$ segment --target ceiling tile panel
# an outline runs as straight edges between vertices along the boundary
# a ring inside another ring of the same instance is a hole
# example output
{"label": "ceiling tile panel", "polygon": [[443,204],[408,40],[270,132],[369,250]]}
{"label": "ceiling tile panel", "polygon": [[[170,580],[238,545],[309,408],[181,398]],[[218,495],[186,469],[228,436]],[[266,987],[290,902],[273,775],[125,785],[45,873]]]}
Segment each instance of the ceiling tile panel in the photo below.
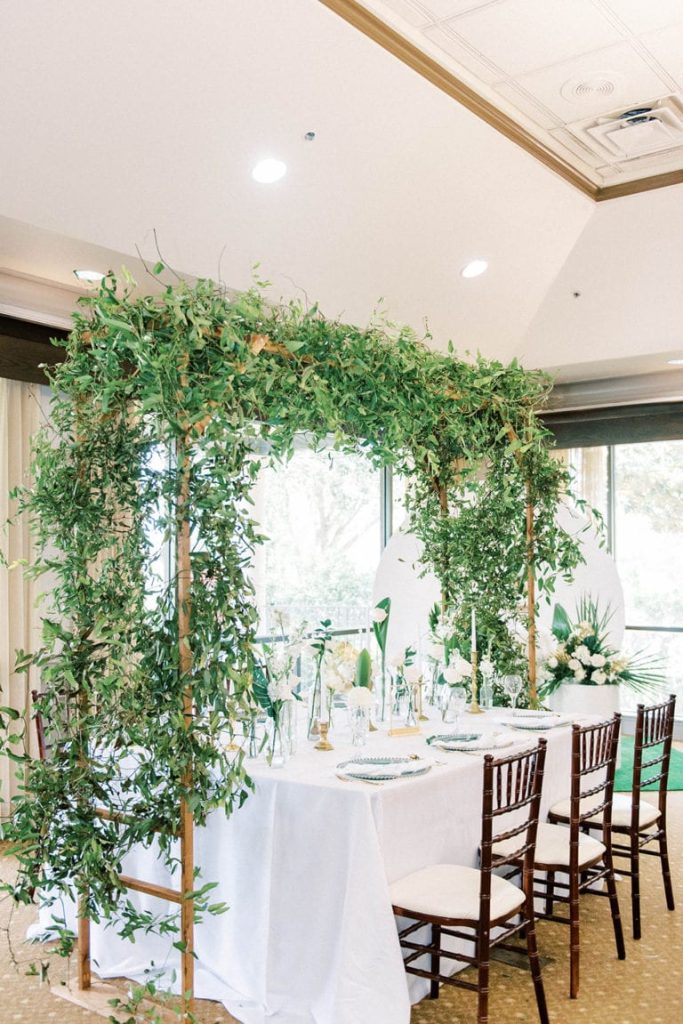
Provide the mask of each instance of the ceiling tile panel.
{"label": "ceiling tile panel", "polygon": [[448,25],[472,46],[479,50],[512,77],[562,61],[579,54],[605,47],[623,38],[618,28],[608,20],[590,0],[505,0],[459,16],[450,21]]}
{"label": "ceiling tile panel", "polygon": [[555,128],[562,124],[561,120],[543,105],[535,100],[522,88],[513,81],[505,81],[495,86],[496,93],[502,96],[513,108],[522,112],[526,115],[536,124],[546,129]]}
{"label": "ceiling tile panel", "polygon": [[635,34],[640,34],[668,26],[683,21],[683,0],[599,0],[606,9],[613,13]]}
{"label": "ceiling tile panel", "polygon": [[[614,111],[621,106],[638,105],[667,94],[670,90],[666,84],[629,44],[624,43],[519,77],[518,81],[529,93],[567,124],[584,118]],[[582,81],[590,83],[602,81],[613,83],[611,91],[604,89],[580,91]]]}
{"label": "ceiling tile panel", "polygon": [[[641,41],[647,49],[676,81],[679,88],[683,90],[683,23],[643,36]],[[683,11],[683,0],[680,0],[680,6]]]}
{"label": "ceiling tile panel", "polygon": [[477,56],[451,33],[436,24],[423,30],[425,36],[449,56],[453,58],[464,68],[471,72],[481,81],[488,83],[492,83],[501,79],[502,75],[500,69],[490,62]]}
{"label": "ceiling tile panel", "polygon": [[420,7],[420,5],[412,3],[408,0],[385,0],[385,6],[398,15],[410,25],[418,28],[431,23],[431,19]]}
{"label": "ceiling tile panel", "polygon": [[489,4],[492,0],[419,0],[421,6],[432,16],[437,20],[443,20],[473,9]]}

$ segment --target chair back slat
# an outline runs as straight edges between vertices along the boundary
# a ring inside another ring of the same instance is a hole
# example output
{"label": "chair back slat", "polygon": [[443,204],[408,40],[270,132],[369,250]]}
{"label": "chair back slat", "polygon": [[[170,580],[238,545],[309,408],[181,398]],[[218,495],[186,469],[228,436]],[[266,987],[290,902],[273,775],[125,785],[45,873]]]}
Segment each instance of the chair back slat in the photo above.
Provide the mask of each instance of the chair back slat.
{"label": "chair back slat", "polygon": [[[603,818],[603,841],[607,846],[610,841],[614,780],[618,750],[618,743],[621,715],[615,714],[612,718],[594,725],[582,726],[574,724],[572,732],[572,765],[570,811],[570,858],[578,858],[579,829],[584,821],[602,812]],[[596,803],[595,797],[602,797]]]}
{"label": "chair back slat", "polygon": [[[657,784],[659,809],[663,817],[662,824],[664,824],[674,724],[676,697],[674,693],[664,702],[652,706],[638,705],[635,731],[632,789],[632,828],[637,830],[639,823],[639,808],[642,788]],[[648,770],[661,768],[650,775]],[[644,772],[648,772],[647,777],[642,776]]]}
{"label": "chair back slat", "polygon": [[[482,838],[480,850],[481,896],[484,913],[489,912],[492,869],[524,861],[523,877],[525,889],[531,891],[533,875],[533,862],[540,807],[547,740],[540,739],[537,746],[526,752],[497,760],[490,754],[485,756],[482,821]],[[519,836],[520,841],[508,855],[493,854],[493,843]],[[515,818],[504,827],[498,823],[507,814]]]}

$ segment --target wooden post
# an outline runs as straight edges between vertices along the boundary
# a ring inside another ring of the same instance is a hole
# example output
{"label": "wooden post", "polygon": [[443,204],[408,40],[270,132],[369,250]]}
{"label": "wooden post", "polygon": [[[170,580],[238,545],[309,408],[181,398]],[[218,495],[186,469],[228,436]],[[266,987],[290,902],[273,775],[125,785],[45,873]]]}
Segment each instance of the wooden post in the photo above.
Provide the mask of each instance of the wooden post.
{"label": "wooden post", "polygon": [[[188,680],[192,667],[192,653],[190,644],[191,614],[191,590],[192,576],[190,552],[191,537],[189,515],[190,467],[189,440],[187,434],[177,444],[177,459],[180,478],[176,521],[177,525],[176,551],[177,563],[177,596],[179,663],[180,676]],[[187,800],[182,798],[180,808],[181,888],[182,897],[181,908],[181,971],[183,1019],[187,1020],[194,1009],[194,899],[186,895],[194,890],[194,855],[193,816]],[[183,696],[183,707],[185,727],[190,728],[193,716],[193,700],[191,683],[187,680]],[[192,770],[189,766],[182,779],[183,787],[189,792],[192,787]]]}
{"label": "wooden post", "polygon": [[525,486],[527,498],[526,509],[527,568],[527,600],[528,622],[528,651],[529,673],[529,703],[534,708],[538,703],[537,686],[536,652],[537,648],[536,638],[535,581],[535,544],[534,521],[534,506],[532,498],[530,481],[527,479]]}

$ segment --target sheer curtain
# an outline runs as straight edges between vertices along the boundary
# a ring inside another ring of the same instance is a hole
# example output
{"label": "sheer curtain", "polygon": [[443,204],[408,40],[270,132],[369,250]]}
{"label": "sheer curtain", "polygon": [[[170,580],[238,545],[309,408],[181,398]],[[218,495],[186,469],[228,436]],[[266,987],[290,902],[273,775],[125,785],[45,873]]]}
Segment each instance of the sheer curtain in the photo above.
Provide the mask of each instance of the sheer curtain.
{"label": "sheer curtain", "polygon": [[[0,545],[10,564],[20,560],[32,561],[32,541],[28,523],[23,516],[7,529],[7,520],[16,514],[16,502],[9,499],[9,491],[17,486],[29,482],[31,438],[43,421],[49,393],[47,388],[0,378]],[[20,567],[10,570],[0,565],[0,704],[17,709],[24,720],[30,719],[31,709],[30,689],[39,687],[39,679],[14,672],[15,652],[18,648],[31,651],[40,638],[40,609],[36,607],[36,596],[45,585],[27,580]],[[21,783],[16,777],[17,766],[4,756],[0,758],[0,817],[8,817],[9,801]],[[35,729],[30,722],[27,732],[30,754],[37,754]]]}

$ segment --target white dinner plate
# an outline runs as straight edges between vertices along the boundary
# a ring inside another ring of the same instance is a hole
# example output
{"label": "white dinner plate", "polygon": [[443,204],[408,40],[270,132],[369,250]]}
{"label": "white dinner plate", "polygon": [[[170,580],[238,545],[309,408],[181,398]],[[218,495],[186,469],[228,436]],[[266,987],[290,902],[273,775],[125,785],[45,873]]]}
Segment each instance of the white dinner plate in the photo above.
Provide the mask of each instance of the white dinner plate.
{"label": "white dinner plate", "polygon": [[562,716],[558,715],[552,718],[543,717],[541,718],[526,718],[515,721],[509,723],[510,728],[532,731],[546,731],[550,729],[569,724],[569,720]]}
{"label": "white dinner plate", "polygon": [[348,778],[363,781],[389,781],[401,778],[409,778],[426,774],[431,768],[431,764],[407,757],[388,757],[359,757],[348,759],[337,765],[337,772]]}
{"label": "white dinner plate", "polygon": [[554,711],[541,709],[532,709],[528,708],[524,709],[514,709],[511,716],[518,718],[543,718],[547,719],[558,718],[563,718],[560,714]]}
{"label": "white dinner plate", "polygon": [[456,752],[488,752],[511,746],[515,741],[514,737],[503,734],[492,736],[480,736],[474,740],[466,741],[455,738],[437,737],[433,739],[432,745],[442,750]]}

